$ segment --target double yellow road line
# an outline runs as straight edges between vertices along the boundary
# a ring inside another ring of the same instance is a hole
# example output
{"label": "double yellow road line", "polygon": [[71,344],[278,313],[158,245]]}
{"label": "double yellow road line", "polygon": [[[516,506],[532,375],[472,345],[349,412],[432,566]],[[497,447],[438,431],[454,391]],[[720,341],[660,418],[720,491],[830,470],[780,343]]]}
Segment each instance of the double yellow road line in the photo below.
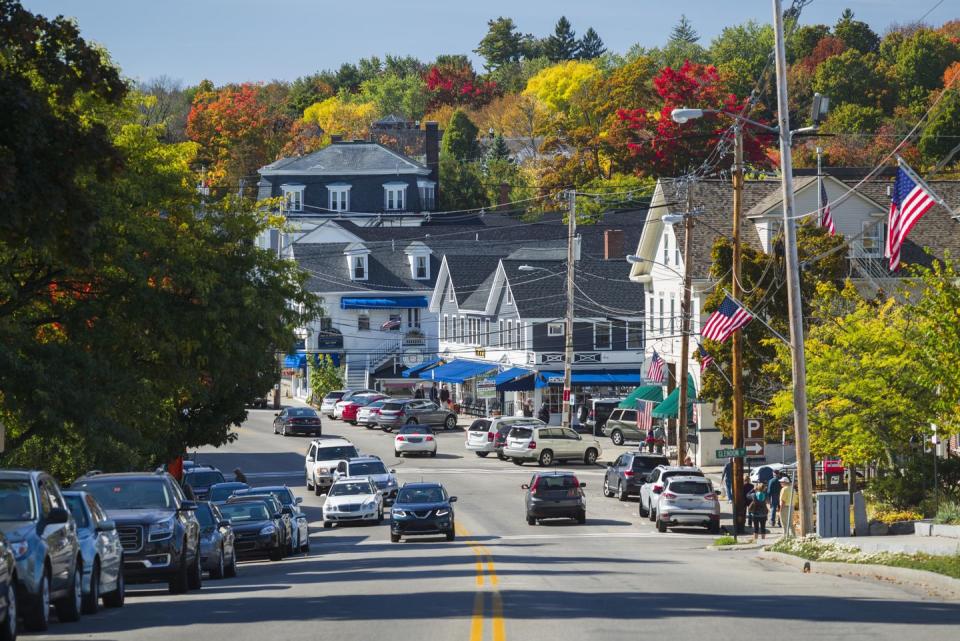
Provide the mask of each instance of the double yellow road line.
{"label": "double yellow road line", "polygon": [[490,618],[492,626],[492,641],[506,641],[505,628],[503,616],[503,604],[501,595],[498,588],[499,581],[490,550],[485,546],[469,541],[470,533],[457,524],[457,535],[465,538],[476,556],[476,580],[477,590],[475,597],[470,632],[470,641],[483,641],[486,618],[486,608],[487,594],[490,598]]}

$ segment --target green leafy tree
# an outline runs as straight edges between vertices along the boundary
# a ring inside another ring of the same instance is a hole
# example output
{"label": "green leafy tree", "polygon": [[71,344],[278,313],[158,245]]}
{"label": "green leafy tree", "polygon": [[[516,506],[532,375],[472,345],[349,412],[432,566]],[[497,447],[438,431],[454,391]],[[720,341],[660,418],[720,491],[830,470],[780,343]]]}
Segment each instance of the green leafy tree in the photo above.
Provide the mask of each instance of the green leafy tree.
{"label": "green leafy tree", "polygon": [[844,103],[831,110],[823,127],[823,131],[827,133],[840,134],[852,133],[850,134],[872,133],[876,131],[884,120],[884,114],[882,110],[876,107],[859,105],[851,103]]}
{"label": "green leafy tree", "polygon": [[421,120],[426,110],[429,95],[426,89],[426,84],[421,76],[417,75],[400,76],[392,73],[386,73],[380,76],[363,82],[360,91],[360,100],[376,105],[376,112],[385,115],[395,114],[403,116],[410,120]]}
{"label": "green leafy tree", "polygon": [[479,155],[479,144],[477,138],[479,130],[463,110],[457,109],[453,114],[442,138],[441,147],[442,152],[461,162],[471,161],[477,159]]}
{"label": "green leafy tree", "polygon": [[580,39],[578,47],[578,57],[581,59],[593,59],[601,57],[607,50],[601,38],[593,28],[589,27]]}
{"label": "green leafy tree", "polygon": [[309,106],[331,97],[335,94],[334,87],[320,73],[315,75],[299,77],[291,83],[288,98],[288,112],[291,116],[300,117]]}
{"label": "green leafy tree", "polygon": [[684,13],[678,22],[671,31],[670,42],[677,42],[695,43],[699,41],[700,36]]}
{"label": "green leafy tree", "polygon": [[774,36],[772,26],[765,24],[761,25],[751,20],[742,24],[724,28],[711,44],[709,54],[713,62],[726,77],[731,91],[737,95],[748,95],[764,69],[774,46]]}
{"label": "green leafy tree", "polygon": [[830,26],[821,24],[816,24],[812,25],[802,25],[797,28],[790,37],[788,43],[788,55],[791,61],[801,60],[812,54],[818,43],[825,37],[830,34]]}
{"label": "green leafy tree", "polygon": [[448,151],[443,150],[440,155],[440,207],[445,210],[461,210],[485,207],[491,202],[484,186],[479,163],[461,160]]}
{"label": "green leafy tree", "polygon": [[854,14],[848,7],[843,12],[833,30],[835,36],[839,38],[849,47],[857,50],[862,53],[875,52],[880,42],[879,36],[871,29],[867,23],[854,19]]}
{"label": "green leafy tree", "polygon": [[485,59],[484,67],[489,71],[501,68],[505,64],[519,62],[524,56],[524,36],[518,32],[513,20],[502,16],[488,21],[488,31],[474,51]]}
{"label": "green leafy tree", "polygon": [[887,79],[880,70],[878,56],[872,53],[864,54],[855,49],[849,49],[838,55],[829,58],[817,67],[811,85],[814,91],[829,96],[833,105],[848,103],[869,106],[882,106],[888,104],[890,97]]}
{"label": "green leafy tree", "polygon": [[[928,29],[920,29],[908,38],[888,37],[881,48],[882,54],[892,65],[892,73],[897,87],[902,94],[897,101],[901,104],[906,104],[912,100],[923,102],[930,91],[942,85],[943,74],[950,65],[960,59],[960,43],[944,35]],[[892,41],[892,45],[888,45],[887,40]]]}
{"label": "green leafy tree", "polygon": [[[957,153],[956,146],[960,141],[960,88],[955,86],[944,98],[931,117],[920,138],[918,145],[920,151],[928,163],[933,164],[946,161],[947,165],[956,166],[960,161],[960,157]],[[947,161],[948,155],[953,154],[952,160]],[[960,64],[957,71],[960,72]]]}
{"label": "green leafy tree", "polygon": [[332,358],[326,354],[320,354],[307,359],[309,384],[313,401],[317,403],[331,391],[342,388],[345,383],[340,369],[334,365]]}
{"label": "green leafy tree", "polygon": [[699,43],[700,37],[686,16],[682,15],[679,22],[673,29],[670,37],[663,49],[635,53],[648,55],[658,60],[659,66],[666,67],[679,68],[687,61],[703,64],[708,62],[708,55],[705,49]]}
{"label": "green leafy tree", "polygon": [[485,158],[488,162],[493,161],[505,161],[512,162],[509,148],[504,138],[501,134],[497,134],[494,138],[492,143],[486,153]]}
{"label": "green leafy tree", "polygon": [[546,39],[544,52],[547,58],[555,62],[570,60],[574,59],[578,57],[578,43],[575,32],[572,28],[571,24],[565,16],[561,16],[555,26],[554,33]]}

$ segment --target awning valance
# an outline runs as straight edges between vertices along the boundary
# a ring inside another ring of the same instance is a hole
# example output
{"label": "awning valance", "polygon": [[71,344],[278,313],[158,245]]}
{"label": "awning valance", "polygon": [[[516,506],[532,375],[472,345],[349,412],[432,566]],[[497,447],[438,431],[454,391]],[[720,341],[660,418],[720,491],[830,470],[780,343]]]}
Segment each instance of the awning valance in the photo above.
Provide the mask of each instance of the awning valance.
{"label": "awning valance", "polygon": [[[643,380],[639,371],[623,370],[592,370],[590,371],[573,371],[571,377],[571,385],[637,385]],[[541,388],[551,385],[562,385],[564,375],[562,371],[541,371],[536,378],[536,387]]]}
{"label": "awning valance", "polygon": [[428,307],[428,299],[424,296],[394,296],[392,297],[341,297],[340,305],[342,309],[409,308],[424,308]]}
{"label": "awning valance", "polygon": [[414,366],[409,368],[402,373],[402,376],[406,378],[419,378],[421,373],[429,369],[444,364],[443,360],[439,358],[432,358],[424,361]]}
{"label": "awning valance", "polygon": [[496,385],[497,391],[530,391],[534,389],[533,370],[519,367],[513,367],[497,374],[494,378]]}
{"label": "awning valance", "polygon": [[[656,418],[677,418],[680,391],[678,386],[652,411],[652,416]],[[688,374],[688,394],[687,409],[688,419],[692,414],[692,406],[693,402],[696,398],[696,387],[692,375]]]}
{"label": "awning valance", "polygon": [[497,363],[460,359],[454,359],[454,360],[429,370],[422,378],[435,380],[444,382],[462,384],[467,380],[498,368]]}
{"label": "awning valance", "polygon": [[617,407],[623,408],[634,409],[638,401],[654,401],[659,402],[663,400],[663,388],[659,385],[644,385],[637,388],[626,397]]}

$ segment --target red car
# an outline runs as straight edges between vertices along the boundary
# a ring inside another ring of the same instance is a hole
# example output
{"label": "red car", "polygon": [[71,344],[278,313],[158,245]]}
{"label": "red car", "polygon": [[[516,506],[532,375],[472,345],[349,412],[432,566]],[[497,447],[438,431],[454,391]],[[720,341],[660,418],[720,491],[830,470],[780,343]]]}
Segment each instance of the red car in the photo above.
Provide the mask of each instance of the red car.
{"label": "red car", "polygon": [[350,399],[350,401],[343,405],[342,414],[341,419],[353,425],[357,425],[357,413],[360,407],[368,405],[368,404],[381,399],[388,398],[384,395],[380,395],[374,394],[372,395],[359,395]]}

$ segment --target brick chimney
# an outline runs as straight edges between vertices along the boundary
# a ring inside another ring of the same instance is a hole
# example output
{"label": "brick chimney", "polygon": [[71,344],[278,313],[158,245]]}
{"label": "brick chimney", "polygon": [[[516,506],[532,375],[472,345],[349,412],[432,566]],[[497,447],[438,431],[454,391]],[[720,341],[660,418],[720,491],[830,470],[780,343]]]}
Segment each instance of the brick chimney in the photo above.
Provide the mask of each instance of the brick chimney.
{"label": "brick chimney", "polygon": [[436,183],[435,200],[439,205],[440,199],[439,168],[439,144],[440,140],[439,127],[437,121],[429,121],[424,124],[424,151],[426,167],[430,169],[430,179]]}
{"label": "brick chimney", "polygon": [[604,260],[623,260],[625,255],[624,252],[624,231],[619,229],[613,230],[608,229],[604,231]]}
{"label": "brick chimney", "polygon": [[498,201],[498,210],[504,211],[509,208],[510,196],[510,191],[511,187],[509,183],[502,182],[499,184]]}
{"label": "brick chimney", "polygon": [[335,144],[339,143],[343,141],[343,135],[341,134],[331,134],[331,144]]}

